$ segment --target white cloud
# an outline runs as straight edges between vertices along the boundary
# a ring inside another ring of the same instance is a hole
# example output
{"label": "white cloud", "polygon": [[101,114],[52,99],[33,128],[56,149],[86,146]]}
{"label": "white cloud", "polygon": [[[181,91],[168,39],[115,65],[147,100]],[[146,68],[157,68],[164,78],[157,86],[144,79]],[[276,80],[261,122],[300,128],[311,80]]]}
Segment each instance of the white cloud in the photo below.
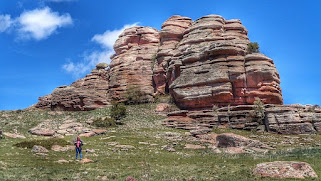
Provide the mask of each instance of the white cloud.
{"label": "white cloud", "polygon": [[0,15],[0,33],[4,32],[9,29],[12,25],[13,24],[13,20],[12,20],[10,15]]}
{"label": "white cloud", "polygon": [[57,28],[66,27],[64,26],[71,25],[73,22],[71,17],[68,13],[66,14],[60,15],[56,12],[52,12],[50,8],[49,7],[45,7],[42,9],[36,9],[29,11],[27,11],[23,12],[17,20],[19,27],[18,31],[21,39],[28,39],[33,38],[37,40],[45,39],[46,38],[55,32]]}
{"label": "white cloud", "polygon": [[121,33],[127,28],[132,27],[137,25],[139,23],[136,23],[132,24],[124,25],[121,29],[117,29],[112,31],[108,30],[106,31],[102,34],[98,34],[94,35],[92,39],[90,40],[100,45],[101,48],[93,51],[84,53],[83,57],[83,61],[75,63],[70,61],[66,64],[63,65],[63,69],[67,72],[72,74],[74,77],[78,78],[83,75],[87,73],[99,63],[104,62],[109,64],[111,62],[110,57],[110,56],[114,54],[113,46],[115,42],[118,38]]}

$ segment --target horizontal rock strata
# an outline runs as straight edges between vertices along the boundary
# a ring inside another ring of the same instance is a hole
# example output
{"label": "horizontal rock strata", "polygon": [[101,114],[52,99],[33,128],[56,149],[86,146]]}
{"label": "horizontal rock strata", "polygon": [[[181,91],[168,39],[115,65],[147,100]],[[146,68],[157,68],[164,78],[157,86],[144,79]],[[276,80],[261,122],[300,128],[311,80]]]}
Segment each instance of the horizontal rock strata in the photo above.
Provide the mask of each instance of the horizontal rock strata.
{"label": "horizontal rock strata", "polygon": [[112,57],[112,61],[110,65],[109,80],[109,88],[108,92],[111,98],[112,99],[118,101],[127,101],[127,96],[126,91],[131,88],[135,91],[139,92],[144,96],[142,101],[148,101],[153,99],[153,93],[154,91],[152,79],[153,72],[152,71],[152,63],[157,51],[159,44],[159,34],[158,30],[148,27],[144,27],[136,26],[131,28],[126,29],[119,37],[115,43],[114,48],[116,54]]}
{"label": "horizontal rock strata", "polygon": [[61,86],[57,88],[50,94],[39,98],[39,102],[34,106],[37,108],[54,110],[73,111],[85,111],[103,107],[109,105],[107,92],[108,88],[108,71],[100,68],[101,69],[94,69],[91,74],[88,75],[84,78],[78,80],[73,83],[69,86]]}
{"label": "horizontal rock strata", "polygon": [[283,104],[279,75],[272,60],[264,55],[259,53],[247,54],[247,49],[249,42],[246,29],[239,20],[226,20],[222,17],[217,15],[209,15],[196,20],[191,26],[184,31],[182,40],[178,43],[174,54],[169,61],[168,75],[172,81],[169,86],[170,91],[176,102],[179,107],[185,109],[192,109],[209,108],[214,105],[221,106],[233,105],[252,104],[255,97],[259,97],[264,103],[271,104]]}
{"label": "horizontal rock strata", "polygon": [[247,105],[233,106],[220,108],[214,111],[213,110],[191,111],[183,111],[171,112],[165,120],[164,125],[175,128],[190,130],[210,130],[215,127],[221,127],[239,129],[250,130],[257,129],[260,125],[264,125],[266,131],[279,133],[282,134],[308,134],[321,133],[321,108],[317,106],[307,105],[306,106],[300,105],[273,105],[265,105],[265,116],[262,121],[262,123],[259,122],[253,117],[255,106],[251,105]]}

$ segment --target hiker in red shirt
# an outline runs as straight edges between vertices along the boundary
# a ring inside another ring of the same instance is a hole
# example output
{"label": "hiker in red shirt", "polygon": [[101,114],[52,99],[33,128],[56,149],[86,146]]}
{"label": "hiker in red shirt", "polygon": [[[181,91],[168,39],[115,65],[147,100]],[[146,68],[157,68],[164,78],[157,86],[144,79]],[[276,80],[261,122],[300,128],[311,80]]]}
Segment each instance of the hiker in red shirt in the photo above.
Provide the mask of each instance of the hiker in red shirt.
{"label": "hiker in red shirt", "polygon": [[79,158],[82,159],[81,148],[82,150],[81,146],[83,145],[83,142],[81,141],[79,136],[77,136],[77,139],[74,144],[76,147],[76,155],[75,159],[77,159],[79,153]]}

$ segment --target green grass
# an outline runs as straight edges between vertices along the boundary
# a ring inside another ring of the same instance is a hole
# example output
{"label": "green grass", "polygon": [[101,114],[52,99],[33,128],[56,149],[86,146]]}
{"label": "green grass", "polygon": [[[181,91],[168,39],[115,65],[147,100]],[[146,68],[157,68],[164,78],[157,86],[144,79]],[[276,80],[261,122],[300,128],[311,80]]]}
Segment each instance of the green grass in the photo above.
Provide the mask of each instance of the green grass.
{"label": "green grass", "polygon": [[[194,150],[184,150],[185,143],[194,143],[188,140],[184,130],[167,128],[161,125],[163,117],[154,113],[156,104],[144,104],[127,106],[128,116],[122,120],[124,124],[117,127],[109,128],[106,135],[84,138],[83,156],[96,162],[88,164],[81,164],[74,160],[75,153],[73,151],[63,152],[50,151],[47,156],[36,156],[27,148],[21,148],[14,145],[23,141],[39,142],[39,140],[51,140],[29,135],[27,131],[44,120],[51,119],[61,123],[66,117],[81,122],[109,115],[109,108],[85,112],[64,112],[54,115],[47,111],[39,111],[31,112],[27,111],[17,112],[12,111],[0,112],[0,116],[5,114],[10,116],[0,117],[0,125],[5,132],[12,132],[12,129],[17,129],[19,133],[26,135],[27,140],[7,138],[0,140],[0,173],[0,180],[100,180],[103,176],[107,176],[108,180],[124,180],[128,176],[132,176],[139,180],[264,180],[278,180],[276,179],[256,177],[251,172],[258,163],[270,161],[283,160],[304,161],[310,163],[320,177],[321,175],[321,149],[314,144],[320,142],[320,135],[302,135],[291,145],[284,144],[266,154],[247,154],[239,155],[215,154],[210,149]],[[214,133],[232,132],[249,137],[254,136],[265,143],[274,142],[280,143],[290,139],[282,135],[270,134],[266,133],[262,134],[240,130],[222,129],[214,129]],[[165,132],[175,132],[181,136],[184,140],[172,140],[166,139]],[[133,145],[135,149],[123,150],[107,144],[111,142],[116,142],[120,145]],[[172,145],[177,152],[169,152],[162,149],[162,145]],[[62,164],[55,162],[63,158],[71,162]],[[74,136],[65,136],[64,140],[68,142],[74,139]],[[85,153],[85,149],[95,149],[93,153]],[[155,146],[140,144],[138,142],[146,142]],[[303,142],[307,145],[299,145]],[[3,162],[6,166],[1,166]]]}

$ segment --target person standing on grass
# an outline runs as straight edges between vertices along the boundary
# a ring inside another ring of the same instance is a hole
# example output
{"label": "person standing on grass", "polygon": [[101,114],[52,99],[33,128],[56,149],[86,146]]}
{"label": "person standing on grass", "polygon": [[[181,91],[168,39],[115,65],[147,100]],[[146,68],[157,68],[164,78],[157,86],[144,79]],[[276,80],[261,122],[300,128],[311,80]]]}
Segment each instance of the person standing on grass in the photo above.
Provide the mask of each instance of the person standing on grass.
{"label": "person standing on grass", "polygon": [[76,148],[75,147],[76,153],[76,158],[75,156],[76,161],[79,153],[79,157],[81,161],[82,158],[82,156],[81,149],[82,151],[81,145],[82,147],[83,143],[80,138],[81,137],[77,136],[77,139],[74,144]]}

